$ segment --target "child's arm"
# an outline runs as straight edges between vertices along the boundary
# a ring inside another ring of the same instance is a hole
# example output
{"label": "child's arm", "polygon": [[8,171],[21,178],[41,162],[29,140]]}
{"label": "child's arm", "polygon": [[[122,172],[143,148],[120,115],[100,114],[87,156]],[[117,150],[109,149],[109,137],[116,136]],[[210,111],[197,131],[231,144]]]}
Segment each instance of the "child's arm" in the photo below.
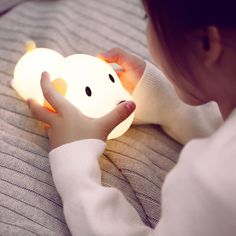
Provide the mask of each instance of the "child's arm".
{"label": "child's arm", "polygon": [[[29,101],[30,108],[36,118],[49,124],[48,131],[50,146],[53,150],[49,155],[54,182],[62,198],[66,221],[73,235],[130,236],[165,236],[174,235],[178,236],[189,235],[193,236],[204,235],[212,236],[221,235],[234,235],[235,229],[234,219],[236,217],[232,210],[236,193],[232,187],[235,181],[234,169],[235,163],[234,155],[235,151],[234,145],[235,135],[233,128],[235,121],[227,124],[226,129],[217,132],[211,138],[198,140],[189,143],[182,152],[179,162],[174,169],[168,176],[163,187],[162,198],[162,217],[155,230],[150,229],[143,224],[135,210],[117,189],[101,186],[101,179],[98,159],[105,147],[105,139],[112,129],[133,112],[134,106],[130,111],[124,102],[106,116],[98,119],[89,119],[85,117],[70,103],[53,89],[47,74],[44,74],[41,82],[44,97],[57,112],[53,113],[34,102]],[[224,173],[218,169],[222,166],[226,168]],[[225,144],[230,144],[226,151],[225,153]],[[226,173],[231,174],[230,178]]]}
{"label": "child's arm", "polygon": [[196,107],[187,105],[179,99],[172,85],[159,69],[150,63],[146,62],[134,55],[130,54],[119,48],[115,48],[99,56],[111,63],[116,63],[121,66],[122,70],[119,72],[119,76],[123,85],[133,96],[137,106],[135,114],[135,124],[158,124],[172,137],[183,144],[194,138],[208,136],[219,127],[222,122],[222,118],[219,111],[218,107],[215,103],[211,103]]}
{"label": "child's arm", "polygon": [[[151,229],[144,225],[137,213],[124,197],[120,191],[114,188],[101,186],[101,174],[98,162],[98,159],[104,150],[105,144],[103,141],[94,139],[78,141],[64,145],[51,151],[49,155],[51,167],[55,184],[59,193],[62,198],[65,217],[72,235],[99,236],[195,236],[203,235],[212,236],[220,236],[224,235],[231,236],[235,235],[235,200],[236,192],[233,187],[235,182],[235,160],[234,156],[235,150],[235,134],[231,126],[235,124],[236,118],[234,122],[228,123],[228,127],[222,129],[210,138],[191,141],[184,148],[177,165],[168,175],[163,186],[162,195],[162,216],[155,229]],[[225,143],[233,145],[225,152]]]}
{"label": "child's arm", "polygon": [[146,66],[143,75],[133,92],[133,97],[136,104],[135,120],[134,123],[139,124],[152,123],[161,125],[164,130],[173,138],[183,144],[194,138],[209,136],[211,134],[221,125],[223,120],[219,110],[217,104],[213,102],[199,106],[191,106],[184,103],[177,95],[173,87],[160,70],[149,62],[146,62]]}
{"label": "child's arm", "polygon": [[52,172],[57,189],[62,198],[66,220],[71,230],[74,235],[84,235],[88,236],[97,235],[146,235],[151,230],[144,226],[135,210],[129,204],[118,190],[111,188],[102,187],[100,182],[100,171],[97,158],[103,153],[105,146],[105,141],[109,133],[132,113],[133,113],[136,105],[132,102],[125,102],[119,105],[112,111],[103,117],[95,119],[89,118],[85,116],[54,89],[47,73],[42,74],[41,84],[43,95],[55,112],[52,112],[32,100],[27,101],[33,115],[41,121],[47,123],[47,128],[49,140],[49,146],[52,150],[49,155],[50,159]]}
{"label": "child's arm", "polygon": [[103,152],[105,148],[105,142],[95,139],[88,139],[67,144],[64,145],[51,151],[49,155],[53,178],[57,189],[62,199],[65,218],[72,235],[87,235],[92,236],[97,235],[101,236],[105,235],[110,236],[145,236],[150,235],[153,230],[144,225],[136,211],[128,202],[124,197],[120,191],[114,188],[104,187],[101,184],[101,174],[98,162],[98,158]]}

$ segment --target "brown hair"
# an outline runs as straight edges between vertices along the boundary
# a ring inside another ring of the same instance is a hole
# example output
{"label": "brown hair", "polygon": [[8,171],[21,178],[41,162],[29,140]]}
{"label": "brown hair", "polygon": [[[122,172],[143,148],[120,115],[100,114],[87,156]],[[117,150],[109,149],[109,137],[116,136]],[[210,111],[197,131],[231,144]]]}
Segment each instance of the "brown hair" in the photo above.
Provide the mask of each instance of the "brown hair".
{"label": "brown hair", "polygon": [[[188,36],[191,32],[197,29],[205,29],[209,26],[216,26],[222,29],[236,29],[236,19],[235,8],[236,2],[232,0],[219,1],[215,0],[143,0],[143,3],[149,15],[158,39],[162,52],[169,67],[175,67],[183,76],[187,73],[191,74],[188,62],[185,57],[185,53],[189,48],[190,43]],[[209,47],[207,38],[203,40],[205,50]]]}

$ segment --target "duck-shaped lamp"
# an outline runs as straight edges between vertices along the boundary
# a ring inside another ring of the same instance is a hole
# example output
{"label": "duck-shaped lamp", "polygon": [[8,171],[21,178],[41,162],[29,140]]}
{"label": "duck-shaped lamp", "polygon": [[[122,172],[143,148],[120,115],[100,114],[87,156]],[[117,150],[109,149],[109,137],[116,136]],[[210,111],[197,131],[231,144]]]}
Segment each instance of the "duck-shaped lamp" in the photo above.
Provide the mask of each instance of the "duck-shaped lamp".
{"label": "duck-shaped lamp", "polygon": [[[40,83],[41,75],[43,71],[47,71],[50,75],[54,88],[80,110],[85,115],[92,118],[98,118],[103,116],[115,108],[120,103],[123,101],[132,100],[132,96],[125,90],[113,68],[106,62],[99,58],[84,54],[77,54],[69,56],[65,58],[60,54],[53,50],[45,48],[36,48],[34,42],[29,42],[27,45],[27,50],[26,54],[22,56],[16,65],[14,73],[14,77],[11,84],[13,88],[17,91],[22,98],[26,100],[32,98],[42,105],[50,107],[50,105],[46,103],[41,90]],[[134,118],[134,113],[119,125],[109,134],[108,139],[112,139],[120,136],[126,132],[132,123]]]}

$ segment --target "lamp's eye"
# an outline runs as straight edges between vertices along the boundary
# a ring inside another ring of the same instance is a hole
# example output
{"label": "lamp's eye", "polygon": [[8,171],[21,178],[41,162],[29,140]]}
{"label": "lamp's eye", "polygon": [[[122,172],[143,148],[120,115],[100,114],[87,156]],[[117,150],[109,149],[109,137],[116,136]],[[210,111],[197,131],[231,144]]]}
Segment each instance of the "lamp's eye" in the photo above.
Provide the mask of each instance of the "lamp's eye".
{"label": "lamp's eye", "polygon": [[87,86],[85,89],[85,91],[88,97],[89,95],[89,98],[92,94],[92,92],[90,88],[90,87]]}
{"label": "lamp's eye", "polygon": [[115,81],[114,77],[110,74],[109,73],[109,77],[112,82],[115,83]]}

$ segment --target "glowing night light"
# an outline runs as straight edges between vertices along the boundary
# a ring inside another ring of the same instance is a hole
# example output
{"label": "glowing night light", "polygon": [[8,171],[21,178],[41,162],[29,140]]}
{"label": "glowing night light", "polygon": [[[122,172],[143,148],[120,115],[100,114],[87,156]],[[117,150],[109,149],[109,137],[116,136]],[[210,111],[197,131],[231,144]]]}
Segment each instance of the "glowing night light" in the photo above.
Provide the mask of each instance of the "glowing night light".
{"label": "glowing night light", "polygon": [[[32,98],[42,105],[46,105],[41,89],[40,84],[41,75],[44,70],[50,73],[52,82],[55,89],[80,110],[86,116],[94,118],[98,118],[103,116],[115,108],[122,101],[132,100],[131,96],[123,87],[117,75],[111,66],[101,59],[91,56],[83,54],[76,54],[65,58],[54,50],[43,48],[36,48],[32,41],[27,45],[28,51],[19,61],[15,67],[14,78],[12,81],[12,87],[26,100]],[[112,139],[120,136],[126,132],[130,126],[134,118],[134,113],[119,125],[109,134],[108,139]]]}

